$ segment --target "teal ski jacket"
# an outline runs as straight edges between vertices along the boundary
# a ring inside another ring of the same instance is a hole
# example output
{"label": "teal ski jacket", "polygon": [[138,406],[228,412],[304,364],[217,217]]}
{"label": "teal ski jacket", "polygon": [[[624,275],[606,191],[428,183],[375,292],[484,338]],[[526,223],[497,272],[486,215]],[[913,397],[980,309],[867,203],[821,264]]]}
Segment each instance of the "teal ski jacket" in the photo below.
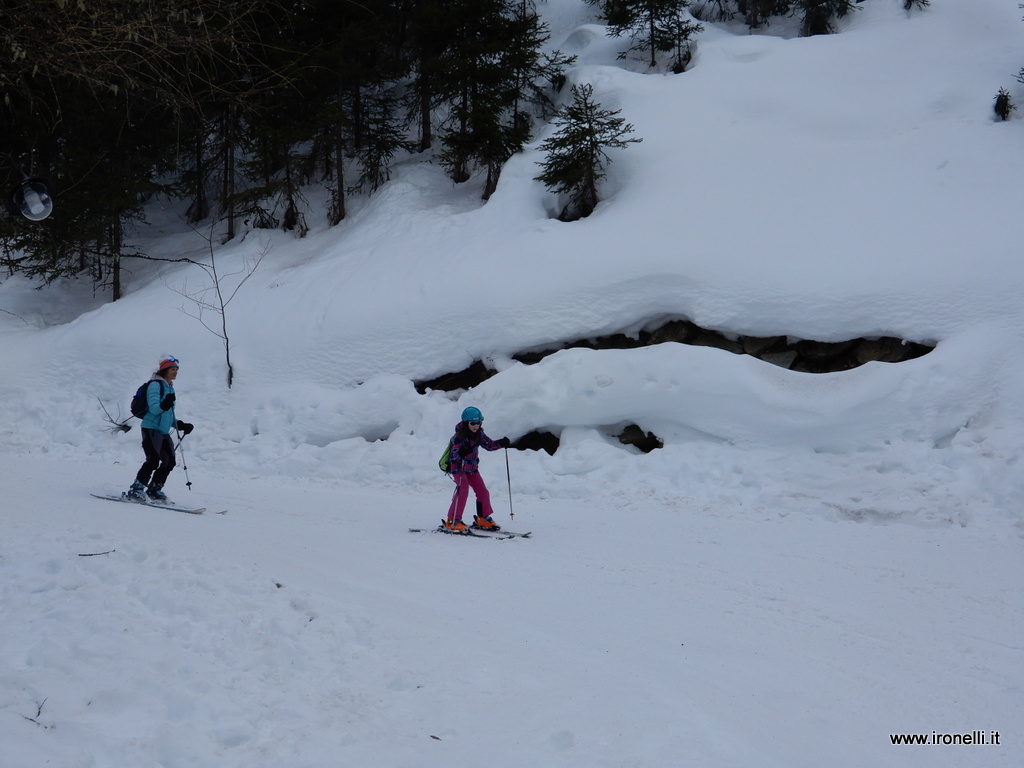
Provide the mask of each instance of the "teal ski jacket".
{"label": "teal ski jacket", "polygon": [[160,408],[161,401],[167,394],[174,393],[173,385],[159,376],[154,374],[147,386],[146,395],[148,411],[141,423],[141,428],[157,430],[165,434],[169,434],[172,428],[176,427],[177,421],[173,405],[169,410],[165,411]]}

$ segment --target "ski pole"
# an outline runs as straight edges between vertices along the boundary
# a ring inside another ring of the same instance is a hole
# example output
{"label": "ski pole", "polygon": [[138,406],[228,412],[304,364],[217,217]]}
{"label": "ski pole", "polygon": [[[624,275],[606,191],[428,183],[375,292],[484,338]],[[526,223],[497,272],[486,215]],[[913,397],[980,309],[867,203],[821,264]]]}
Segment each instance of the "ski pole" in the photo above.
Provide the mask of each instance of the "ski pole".
{"label": "ski pole", "polygon": [[186,479],[186,486],[190,492],[191,490],[191,482],[189,478],[186,460],[182,446],[182,442],[184,438],[180,430],[177,430],[178,438],[178,442],[176,448],[181,454],[182,466]]}
{"label": "ski pole", "polygon": [[509,492],[510,519],[514,519],[514,514],[512,504],[512,496],[510,476],[509,465],[508,453],[508,449],[506,446],[505,450],[506,466],[506,470]]}

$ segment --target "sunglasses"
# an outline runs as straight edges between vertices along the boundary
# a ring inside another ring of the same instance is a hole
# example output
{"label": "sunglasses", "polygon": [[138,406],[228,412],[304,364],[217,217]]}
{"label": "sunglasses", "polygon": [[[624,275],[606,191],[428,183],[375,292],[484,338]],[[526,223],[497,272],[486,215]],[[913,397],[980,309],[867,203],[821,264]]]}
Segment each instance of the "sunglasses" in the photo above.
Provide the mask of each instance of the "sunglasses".
{"label": "sunglasses", "polygon": [[470,421],[466,423],[470,426],[480,426],[482,425],[482,421]]}

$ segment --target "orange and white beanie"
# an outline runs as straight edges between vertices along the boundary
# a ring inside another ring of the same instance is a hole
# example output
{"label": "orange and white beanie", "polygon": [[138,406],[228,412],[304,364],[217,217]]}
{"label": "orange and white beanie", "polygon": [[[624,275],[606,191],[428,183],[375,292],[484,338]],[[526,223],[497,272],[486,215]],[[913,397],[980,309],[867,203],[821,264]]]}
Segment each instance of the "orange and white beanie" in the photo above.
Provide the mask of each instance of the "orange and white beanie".
{"label": "orange and white beanie", "polygon": [[179,362],[177,358],[171,355],[164,355],[161,359],[158,365],[158,372],[161,373],[170,368],[179,368]]}

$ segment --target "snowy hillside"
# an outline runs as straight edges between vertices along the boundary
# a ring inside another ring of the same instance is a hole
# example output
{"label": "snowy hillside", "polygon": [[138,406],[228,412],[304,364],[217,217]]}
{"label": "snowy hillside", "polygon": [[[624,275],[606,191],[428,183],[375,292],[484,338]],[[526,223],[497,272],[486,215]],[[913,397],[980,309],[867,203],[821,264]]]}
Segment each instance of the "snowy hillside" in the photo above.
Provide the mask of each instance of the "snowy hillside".
{"label": "snowy hillside", "polygon": [[[556,222],[557,202],[537,181],[537,149],[512,158],[489,202],[480,204],[481,180],[447,186],[441,169],[417,155],[400,162],[388,183],[333,229],[320,222],[306,238],[255,230],[216,252],[228,283],[264,257],[227,310],[237,381],[228,391],[221,342],[191,316],[206,276],[193,265],[137,264],[123,299],[111,304],[76,283],[38,288],[17,276],[0,282],[1,609],[0,766],[587,766],[1019,766],[1024,754],[1014,727],[1024,704],[1022,637],[1024,386],[1024,273],[1013,223],[1020,217],[1022,118],[993,121],[992,98],[1024,66],[1024,12],[1005,0],[940,0],[908,16],[900,0],[867,1],[830,37],[755,36],[735,24],[705,24],[690,71],[675,76],[616,61],[620,48],[582,0],[541,3],[556,48],[579,57],[570,77],[632,123],[644,141],[615,156],[596,213],[572,224]],[[634,349],[565,349],[527,366],[512,355],[614,333],[631,333],[677,318],[726,335],[829,341],[888,336],[935,347],[920,358],[823,374],[802,373],[711,347],[669,343]],[[202,517],[91,500],[88,492],[126,488],[141,458],[137,431],[108,433],[100,404],[117,413],[165,352],[181,358],[177,412],[197,428],[183,443],[191,489],[180,466],[166,488],[173,498],[208,507]],[[405,532],[438,521],[452,489],[435,463],[464,405],[479,405],[492,438],[548,431],[559,438],[558,452],[508,451],[486,454],[481,462],[502,523],[534,538],[492,543]],[[134,236],[151,255],[206,257],[206,241],[183,225],[179,202],[163,201]],[[414,382],[464,369],[477,360],[499,372],[469,391],[418,393]],[[890,733],[1001,732],[1001,744],[893,746]],[[627,423],[658,435],[665,447],[643,455],[613,437]]]}

